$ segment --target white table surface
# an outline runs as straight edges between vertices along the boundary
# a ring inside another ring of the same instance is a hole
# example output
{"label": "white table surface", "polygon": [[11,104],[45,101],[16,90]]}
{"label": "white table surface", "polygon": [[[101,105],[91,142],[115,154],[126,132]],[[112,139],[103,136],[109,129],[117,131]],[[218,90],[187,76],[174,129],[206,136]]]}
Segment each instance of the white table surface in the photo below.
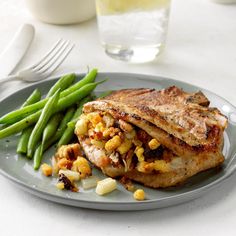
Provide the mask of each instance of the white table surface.
{"label": "white table surface", "polygon": [[[77,44],[74,51],[56,73],[60,74],[69,71],[85,72],[87,65],[98,68],[102,71],[118,71],[160,75],[188,82],[208,89],[222,96],[236,105],[236,5],[222,5],[213,3],[207,0],[173,0],[167,46],[163,54],[153,63],[139,65],[127,64],[113,60],[106,56],[99,42],[96,24],[95,20],[72,26],[57,26],[44,24],[33,18],[27,10],[23,0],[0,0],[0,53],[4,48],[18,27],[23,23],[32,23],[36,29],[36,36],[28,54],[24,59],[19,68],[30,64],[47,50],[48,46],[52,44],[59,38],[69,39]],[[50,202],[31,195],[19,189],[5,178],[0,175],[0,236],[17,235],[55,235],[59,236],[64,235],[147,235],[151,234],[158,235],[236,235],[235,223],[236,219],[236,176],[234,175],[222,185],[199,199],[178,206],[150,211],[138,212],[106,212],[68,207]],[[22,82],[12,82],[0,86],[0,98],[28,85]]]}

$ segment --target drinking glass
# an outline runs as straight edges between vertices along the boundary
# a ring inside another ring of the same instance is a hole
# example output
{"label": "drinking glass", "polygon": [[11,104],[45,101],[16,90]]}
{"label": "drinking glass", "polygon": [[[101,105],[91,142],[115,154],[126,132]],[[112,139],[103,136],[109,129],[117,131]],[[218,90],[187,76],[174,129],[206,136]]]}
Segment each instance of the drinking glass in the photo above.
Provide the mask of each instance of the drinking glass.
{"label": "drinking glass", "polygon": [[164,46],[166,38],[168,24],[170,4],[171,0],[96,0],[97,16],[100,38],[107,54],[113,58],[125,61],[138,63],[141,62],[145,62],[153,60],[162,50]]}

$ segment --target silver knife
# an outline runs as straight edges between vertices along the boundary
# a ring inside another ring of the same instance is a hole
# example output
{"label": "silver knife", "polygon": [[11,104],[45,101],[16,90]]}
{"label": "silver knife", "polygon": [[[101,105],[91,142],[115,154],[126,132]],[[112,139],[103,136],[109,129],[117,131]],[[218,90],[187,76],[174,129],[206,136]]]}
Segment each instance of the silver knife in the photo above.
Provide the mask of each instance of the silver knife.
{"label": "silver knife", "polygon": [[17,32],[10,43],[8,45],[4,51],[0,54],[0,79],[1,77],[5,77],[8,75],[14,70],[21,60],[26,53],[34,37],[34,33],[35,31],[33,26],[29,24],[24,24]]}

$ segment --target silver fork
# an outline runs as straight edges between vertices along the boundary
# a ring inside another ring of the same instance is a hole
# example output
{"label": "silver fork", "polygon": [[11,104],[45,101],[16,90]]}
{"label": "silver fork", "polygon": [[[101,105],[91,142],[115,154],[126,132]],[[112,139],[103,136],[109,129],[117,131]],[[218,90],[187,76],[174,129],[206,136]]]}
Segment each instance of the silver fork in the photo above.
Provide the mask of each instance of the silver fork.
{"label": "silver fork", "polygon": [[46,78],[54,72],[63,62],[67,57],[75,45],[71,43],[67,40],[68,41],[61,39],[56,42],[56,43],[38,62],[20,71],[15,75],[11,75],[5,78],[0,78],[0,83],[12,80],[22,80],[30,82],[34,82],[45,79]]}

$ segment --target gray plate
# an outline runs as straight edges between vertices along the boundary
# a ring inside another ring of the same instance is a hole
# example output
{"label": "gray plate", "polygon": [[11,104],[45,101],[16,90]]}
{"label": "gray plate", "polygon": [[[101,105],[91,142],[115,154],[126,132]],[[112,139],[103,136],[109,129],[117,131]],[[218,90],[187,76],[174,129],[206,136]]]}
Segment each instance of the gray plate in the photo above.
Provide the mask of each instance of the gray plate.
{"label": "gray plate", "polygon": [[[211,106],[217,107],[226,115],[230,118],[229,125],[224,135],[225,139],[224,150],[223,150],[226,160],[221,169],[213,169],[199,174],[191,178],[187,183],[180,187],[175,187],[162,190],[155,190],[141,186],[145,191],[148,199],[142,202],[138,202],[133,199],[132,194],[119,185],[117,190],[105,196],[98,196],[93,190],[84,191],[80,188],[81,192],[77,193],[57,190],[55,186],[56,181],[55,178],[47,178],[40,173],[33,170],[32,165],[32,161],[27,160],[23,157],[16,154],[16,146],[18,137],[14,136],[6,139],[0,140],[0,173],[7,177],[20,187],[29,192],[45,199],[64,204],[79,207],[107,210],[125,211],[132,210],[141,210],[165,207],[182,203],[197,198],[218,185],[228,178],[236,170],[236,161],[234,160],[236,155],[236,118],[236,108],[227,101],[213,93],[192,85],[178,81],[166,78],[143,75],[118,73],[99,73],[98,80],[109,77],[109,81],[99,86],[96,91],[113,90],[127,88],[132,88],[143,87],[161,89],[173,85],[180,87],[187,91],[191,92],[201,90],[211,100]],[[37,87],[45,94],[55,81],[55,79],[38,83],[17,92],[0,102],[0,116],[20,106],[33,90]],[[48,163],[54,151],[53,148],[44,155],[44,161]],[[104,178],[100,171],[94,169],[94,174],[98,175],[102,178]],[[81,78],[82,74],[77,77]]]}

